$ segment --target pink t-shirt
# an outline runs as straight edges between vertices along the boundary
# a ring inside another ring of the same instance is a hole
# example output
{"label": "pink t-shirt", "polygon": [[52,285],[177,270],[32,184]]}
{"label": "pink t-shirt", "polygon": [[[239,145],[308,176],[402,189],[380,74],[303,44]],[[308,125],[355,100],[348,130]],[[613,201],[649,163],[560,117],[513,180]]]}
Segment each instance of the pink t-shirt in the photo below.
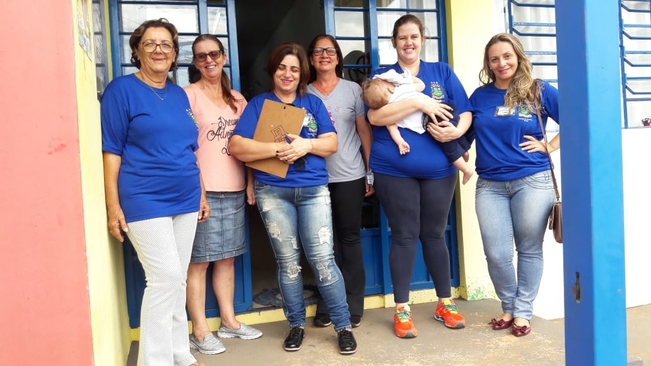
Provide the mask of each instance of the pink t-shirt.
{"label": "pink t-shirt", "polygon": [[199,132],[197,155],[203,181],[206,191],[219,192],[236,192],[245,189],[245,167],[243,163],[231,155],[229,148],[230,140],[234,129],[247,102],[239,92],[232,90],[237,111],[236,113],[228,106],[221,108],[211,101],[198,86],[191,84],[184,88],[188,96]]}

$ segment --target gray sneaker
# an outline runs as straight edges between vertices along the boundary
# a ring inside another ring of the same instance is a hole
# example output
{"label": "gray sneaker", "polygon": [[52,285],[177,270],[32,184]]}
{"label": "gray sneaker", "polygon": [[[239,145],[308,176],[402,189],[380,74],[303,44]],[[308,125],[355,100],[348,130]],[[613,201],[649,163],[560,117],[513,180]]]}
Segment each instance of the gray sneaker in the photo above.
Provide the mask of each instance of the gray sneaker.
{"label": "gray sneaker", "polygon": [[217,335],[221,338],[232,338],[237,337],[244,340],[252,340],[261,337],[263,333],[259,330],[255,328],[248,326],[244,323],[240,323],[240,329],[232,329],[224,325],[220,325]]}
{"label": "gray sneaker", "polygon": [[218,354],[224,352],[226,349],[222,343],[211,333],[209,333],[204,336],[203,342],[199,342],[195,336],[191,334],[190,337],[190,347],[197,350],[201,353],[211,355]]}

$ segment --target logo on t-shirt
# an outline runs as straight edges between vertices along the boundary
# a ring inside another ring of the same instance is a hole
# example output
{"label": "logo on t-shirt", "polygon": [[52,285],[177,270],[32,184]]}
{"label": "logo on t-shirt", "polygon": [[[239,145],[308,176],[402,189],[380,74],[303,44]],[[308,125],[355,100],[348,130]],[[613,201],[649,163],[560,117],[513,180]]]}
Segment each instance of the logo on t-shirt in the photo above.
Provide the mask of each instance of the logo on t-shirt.
{"label": "logo on t-shirt", "polygon": [[518,115],[518,119],[523,121],[528,122],[532,119],[531,112],[528,106],[524,105],[518,106],[518,110],[517,115]]}
{"label": "logo on t-shirt", "polygon": [[316,138],[318,130],[318,125],[317,125],[315,117],[308,111],[306,111],[306,112],[302,126],[307,127],[307,131],[310,138]]}
{"label": "logo on t-shirt", "polygon": [[441,101],[443,100],[445,96],[442,88],[439,84],[438,82],[431,82],[430,86],[432,98],[436,100]]}

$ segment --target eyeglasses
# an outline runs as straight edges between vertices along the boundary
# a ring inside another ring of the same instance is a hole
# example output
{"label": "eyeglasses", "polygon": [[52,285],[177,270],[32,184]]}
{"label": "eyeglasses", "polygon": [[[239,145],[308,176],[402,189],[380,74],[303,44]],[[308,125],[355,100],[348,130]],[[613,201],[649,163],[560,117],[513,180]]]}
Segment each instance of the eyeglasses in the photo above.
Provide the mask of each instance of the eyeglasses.
{"label": "eyeglasses", "polygon": [[206,61],[208,56],[214,61],[220,58],[224,53],[224,52],[220,50],[215,50],[217,51],[212,51],[208,53],[201,53],[197,54],[194,56],[195,60],[200,62],[204,62]]}
{"label": "eyeglasses", "polygon": [[321,56],[325,50],[326,54],[327,52],[327,55],[332,56],[336,55],[336,48],[332,47],[325,48],[317,47],[313,49],[313,54],[317,56]]}
{"label": "eyeglasses", "polygon": [[156,43],[153,41],[145,41],[140,43],[143,47],[144,51],[149,52],[154,52],[158,46],[161,50],[164,53],[171,53],[174,49],[174,48],[173,44],[165,42],[160,43]]}

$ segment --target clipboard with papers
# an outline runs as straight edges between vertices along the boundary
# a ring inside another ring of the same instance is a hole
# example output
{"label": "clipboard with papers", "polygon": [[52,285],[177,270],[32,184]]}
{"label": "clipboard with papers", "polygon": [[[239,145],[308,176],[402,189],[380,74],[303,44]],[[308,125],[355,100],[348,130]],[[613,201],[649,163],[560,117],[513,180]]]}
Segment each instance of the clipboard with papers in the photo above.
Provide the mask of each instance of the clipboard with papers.
{"label": "clipboard with papers", "polygon": [[[289,133],[298,135],[302,127],[306,112],[304,109],[266,99],[263,105],[258,121],[254,135],[253,140],[261,142],[281,142],[286,141],[286,135]],[[286,177],[289,165],[274,157],[246,163],[246,166],[283,178]]]}

